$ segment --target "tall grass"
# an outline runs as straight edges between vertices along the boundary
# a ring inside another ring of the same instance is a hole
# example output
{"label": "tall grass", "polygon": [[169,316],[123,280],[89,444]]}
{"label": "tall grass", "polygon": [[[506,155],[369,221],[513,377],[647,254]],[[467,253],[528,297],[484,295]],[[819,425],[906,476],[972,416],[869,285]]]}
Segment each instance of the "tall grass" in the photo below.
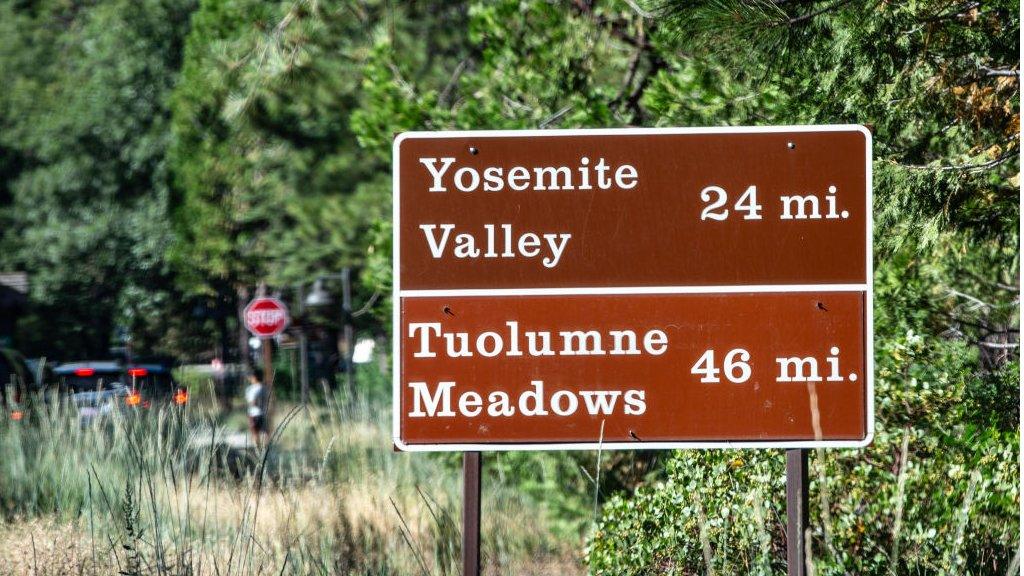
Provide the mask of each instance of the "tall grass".
{"label": "tall grass", "polygon": [[[460,538],[460,475],[453,458],[440,455],[404,454],[391,451],[390,415],[381,402],[368,398],[348,403],[329,396],[305,408],[277,403],[274,437],[266,450],[247,446],[237,430],[219,424],[214,411],[200,406],[140,413],[123,412],[90,426],[80,426],[76,411],[61,401],[37,402],[26,421],[0,421],[0,510],[5,521],[0,528],[0,573],[223,575],[299,574],[458,574]],[[556,518],[511,483],[492,477],[485,480],[483,507],[483,560],[488,573],[571,573],[580,571],[578,538],[557,538]]]}

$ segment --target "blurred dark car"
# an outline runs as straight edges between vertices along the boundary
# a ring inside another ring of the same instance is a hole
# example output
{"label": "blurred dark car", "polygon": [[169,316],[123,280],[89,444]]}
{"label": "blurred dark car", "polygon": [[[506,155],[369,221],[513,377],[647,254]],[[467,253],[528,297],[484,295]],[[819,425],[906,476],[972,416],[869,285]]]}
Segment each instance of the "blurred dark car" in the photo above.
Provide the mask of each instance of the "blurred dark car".
{"label": "blurred dark car", "polygon": [[126,404],[130,391],[124,380],[124,367],[116,361],[87,361],[59,365],[54,369],[59,391],[63,394],[67,394],[72,404],[78,409],[80,422],[85,425],[119,410]]}
{"label": "blurred dark car", "polygon": [[184,407],[189,401],[187,389],[177,385],[172,375],[170,365],[163,363],[137,363],[127,366],[117,361],[87,361],[59,365],[53,370],[61,391],[68,394],[79,411],[80,418],[83,424],[87,424],[98,418],[106,416],[117,410],[131,410],[145,412],[167,406]]}
{"label": "blurred dark car", "polygon": [[12,349],[0,348],[0,405],[4,417],[9,417],[14,420],[22,420],[25,415],[25,404],[31,391],[35,386],[35,381],[23,355]]}
{"label": "blurred dark car", "polygon": [[148,362],[142,361],[134,364],[125,370],[127,384],[135,396],[130,402],[130,405],[141,406],[146,409],[169,405],[176,406],[183,406],[187,404],[189,399],[187,389],[176,382],[173,378],[171,364],[160,362]]}

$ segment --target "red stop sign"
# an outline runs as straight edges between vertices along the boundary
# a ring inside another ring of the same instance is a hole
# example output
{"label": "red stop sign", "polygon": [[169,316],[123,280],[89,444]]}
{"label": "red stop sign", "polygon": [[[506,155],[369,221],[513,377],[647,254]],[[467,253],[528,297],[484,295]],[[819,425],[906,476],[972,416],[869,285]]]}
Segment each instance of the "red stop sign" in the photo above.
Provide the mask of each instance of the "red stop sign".
{"label": "red stop sign", "polygon": [[285,304],[276,298],[256,298],[247,305],[244,311],[244,320],[246,328],[255,336],[263,338],[270,338],[281,334],[287,326],[289,322],[288,310]]}

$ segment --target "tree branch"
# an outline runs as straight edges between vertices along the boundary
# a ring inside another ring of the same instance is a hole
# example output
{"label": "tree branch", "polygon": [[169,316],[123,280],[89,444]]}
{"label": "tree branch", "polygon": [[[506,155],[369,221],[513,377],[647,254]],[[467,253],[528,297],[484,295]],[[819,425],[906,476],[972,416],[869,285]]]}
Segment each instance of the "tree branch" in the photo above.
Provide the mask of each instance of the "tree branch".
{"label": "tree branch", "polygon": [[543,129],[547,127],[551,124],[559,120],[573,108],[570,106],[565,106],[559,110],[549,116],[539,123],[538,128]]}
{"label": "tree branch", "polygon": [[1000,343],[983,341],[979,341],[975,343],[982,347],[996,349],[1015,349],[1020,347],[1020,343]]}
{"label": "tree branch", "polygon": [[821,15],[836,9],[851,2],[853,0],[838,0],[832,4],[810,13],[793,18],[789,18],[786,22],[780,23],[775,25],[797,26],[801,25]]}
{"label": "tree branch", "polygon": [[638,72],[647,41],[641,28],[640,37],[643,43],[635,49],[629,60],[627,73],[617,94],[610,104],[614,106],[621,102],[630,86],[632,86]]}
{"label": "tree branch", "polygon": [[656,74],[667,66],[666,60],[655,54],[649,53],[650,67],[637,84],[625,103],[626,108],[633,112],[635,120],[641,120],[644,114],[639,105],[639,102],[651,80]]}
{"label": "tree branch", "polygon": [[646,19],[653,19],[656,15],[645,10],[637,4],[635,0],[625,0],[627,3],[637,14]]}
{"label": "tree branch", "polygon": [[449,100],[461,76],[467,65],[467,59],[463,59],[458,64],[452,74],[448,82],[438,98],[439,104],[444,107],[448,107]]}
{"label": "tree branch", "polygon": [[359,317],[369,312],[373,307],[378,299],[380,298],[381,294],[379,291],[375,291],[364,305],[363,307],[356,311],[351,314],[353,318]]}
{"label": "tree branch", "polygon": [[629,33],[630,24],[626,19],[618,18],[613,20],[603,16],[594,15],[593,6],[588,0],[573,0],[572,5],[578,14],[590,18],[596,27],[603,28],[614,37],[632,46],[640,48],[646,48],[646,41],[637,38]]}
{"label": "tree branch", "polygon": [[987,162],[976,164],[950,165],[942,166],[900,164],[901,167],[911,170],[955,171],[982,171],[994,168],[1011,160],[1019,155],[1016,147],[1011,147],[997,158]]}
{"label": "tree branch", "polygon": [[1020,78],[1020,71],[1012,69],[994,69],[986,66],[982,66],[978,69],[984,73],[985,77],[1003,76],[1004,77],[1013,77]]}
{"label": "tree branch", "polygon": [[948,289],[948,294],[952,296],[957,297],[963,298],[975,303],[977,306],[985,308],[994,308],[995,306],[980,299],[971,295],[958,291],[954,289]]}

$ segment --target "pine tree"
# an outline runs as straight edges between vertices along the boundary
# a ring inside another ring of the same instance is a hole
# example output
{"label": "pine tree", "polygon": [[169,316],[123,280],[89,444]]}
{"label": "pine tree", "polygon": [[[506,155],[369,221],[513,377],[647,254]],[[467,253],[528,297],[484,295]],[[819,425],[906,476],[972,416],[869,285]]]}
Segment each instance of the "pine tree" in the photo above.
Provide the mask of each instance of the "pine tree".
{"label": "pine tree", "polygon": [[171,239],[168,179],[164,155],[169,141],[167,96],[175,81],[181,47],[193,4],[191,0],[147,0],[76,3],[70,7],[64,2],[0,2],[0,66],[6,82],[0,98],[0,149],[4,150],[1,212],[0,267],[26,270],[31,277],[33,314],[24,320],[17,338],[26,352],[57,353],[66,358],[106,355],[118,325],[132,332],[141,347],[160,346],[166,340],[168,311],[176,304],[165,254]]}

